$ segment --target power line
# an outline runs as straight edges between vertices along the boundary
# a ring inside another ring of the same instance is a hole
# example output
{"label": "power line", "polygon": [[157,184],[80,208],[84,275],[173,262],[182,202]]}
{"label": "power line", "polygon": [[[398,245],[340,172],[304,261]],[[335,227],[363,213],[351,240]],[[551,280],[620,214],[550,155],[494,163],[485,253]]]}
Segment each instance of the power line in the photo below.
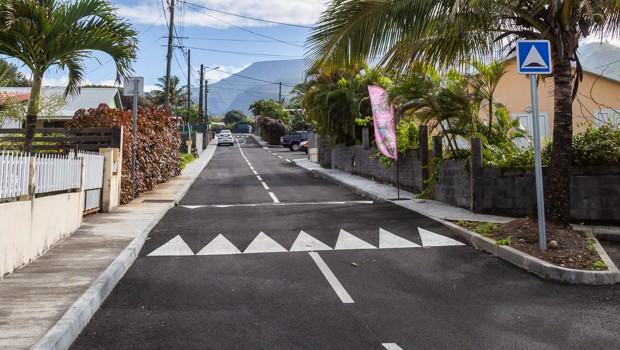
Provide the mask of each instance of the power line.
{"label": "power line", "polygon": [[303,58],[302,56],[282,55],[276,54],[254,53],[246,52],[232,51],[220,50],[210,49],[195,47],[191,47],[187,46],[188,48],[193,49],[213,52],[230,54],[241,55],[251,56],[270,57],[278,57],[295,58],[299,59]]}
{"label": "power line", "polygon": [[[293,46],[300,47],[304,47],[303,45],[299,45],[272,37],[255,32],[239,26],[213,16],[201,10],[195,10],[198,12],[202,13],[207,16],[214,19],[222,22],[239,29],[253,34],[259,36],[270,39],[287,44]],[[193,5],[188,3],[190,7]]]}
{"label": "power line", "polygon": [[[188,39],[195,40],[216,41],[237,42],[248,42],[267,43],[271,43],[278,42],[280,41],[274,40],[263,40],[245,39],[223,38],[212,38],[190,37],[186,38]],[[297,43],[304,43],[301,41],[289,41],[292,43],[296,42]]]}
{"label": "power line", "polygon": [[[280,84],[280,82],[274,82],[256,78],[251,77],[243,75],[237,73],[233,73],[220,69],[216,69],[214,70],[219,71],[228,74],[252,80],[263,82],[271,84]],[[290,87],[295,87],[296,84],[290,83],[286,83],[282,82],[283,85]]]}
{"label": "power line", "polygon": [[186,1],[182,1],[182,2],[187,4],[188,5],[201,8],[215,12],[237,17],[263,22],[274,24],[289,26],[310,29],[312,29],[312,27],[308,26],[293,24],[281,22],[266,20],[248,16],[237,14],[227,12],[210,8],[204,6],[191,3],[190,3]]}

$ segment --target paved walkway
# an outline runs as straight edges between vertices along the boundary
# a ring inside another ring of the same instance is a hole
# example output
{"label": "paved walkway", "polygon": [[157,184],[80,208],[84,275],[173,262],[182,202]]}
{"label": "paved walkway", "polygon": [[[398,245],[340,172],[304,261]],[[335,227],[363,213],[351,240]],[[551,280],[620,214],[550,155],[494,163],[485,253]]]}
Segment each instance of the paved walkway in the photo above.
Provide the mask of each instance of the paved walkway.
{"label": "paved walkway", "polygon": [[[212,141],[201,157],[189,165],[180,176],[110,213],[92,215],[85,218],[82,226],[69,238],[55,246],[41,257],[0,281],[0,349],[66,349],[95,312],[106,297],[134,261],[150,231],[170,208],[181,199],[215,153],[216,143]],[[399,205],[411,209],[433,218],[459,220],[508,222],[510,218],[475,214],[440,202],[429,200],[409,200],[415,196],[407,191],[400,190],[400,197],[409,199],[393,202]],[[300,166],[312,170],[353,189],[381,199],[395,199],[398,191],[392,186],[379,184],[367,179],[337,170],[325,169],[301,157],[294,161]]]}

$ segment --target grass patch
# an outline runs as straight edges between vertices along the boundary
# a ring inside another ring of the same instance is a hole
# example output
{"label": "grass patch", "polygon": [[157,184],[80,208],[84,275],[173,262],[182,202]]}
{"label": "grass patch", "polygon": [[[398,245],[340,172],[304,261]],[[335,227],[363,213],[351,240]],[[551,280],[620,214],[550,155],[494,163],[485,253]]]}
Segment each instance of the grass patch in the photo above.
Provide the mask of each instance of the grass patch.
{"label": "grass patch", "polygon": [[187,166],[186,165],[190,163],[196,159],[194,156],[194,155],[186,153],[181,153],[182,162],[181,169],[183,169]]}

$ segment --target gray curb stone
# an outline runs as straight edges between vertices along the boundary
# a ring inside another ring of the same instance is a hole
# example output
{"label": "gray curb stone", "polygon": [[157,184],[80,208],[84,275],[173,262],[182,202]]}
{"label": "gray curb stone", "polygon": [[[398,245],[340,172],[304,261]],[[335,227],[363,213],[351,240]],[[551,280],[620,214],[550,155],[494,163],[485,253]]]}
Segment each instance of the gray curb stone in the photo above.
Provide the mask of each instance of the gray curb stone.
{"label": "gray curb stone", "polygon": [[522,252],[508,246],[500,246],[496,245],[494,240],[490,239],[449,222],[441,220],[438,220],[445,226],[453,231],[454,233],[468,241],[475,247],[499,257],[515,265],[533,273],[545,279],[565,283],[574,284],[597,285],[607,285],[620,283],[620,272],[594,237],[595,236],[589,236],[595,240],[597,247],[597,251],[603,260],[608,266],[608,271],[594,271],[570,269],[554,265]]}

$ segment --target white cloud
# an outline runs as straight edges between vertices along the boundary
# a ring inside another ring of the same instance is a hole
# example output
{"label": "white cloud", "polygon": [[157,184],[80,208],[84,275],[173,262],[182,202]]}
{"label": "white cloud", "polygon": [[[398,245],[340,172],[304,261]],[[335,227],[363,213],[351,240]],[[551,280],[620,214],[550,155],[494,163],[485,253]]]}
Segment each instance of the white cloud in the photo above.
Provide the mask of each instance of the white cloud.
{"label": "white cloud", "polygon": [[206,69],[205,77],[209,80],[209,83],[215,83],[232,75],[228,73],[237,73],[241,71],[250,66],[250,64],[245,65],[241,67],[228,66],[217,64],[210,68],[220,67],[216,70],[210,70]]}
{"label": "white cloud", "polygon": [[[223,1],[219,0],[191,0],[186,3],[177,3],[176,14],[182,15],[182,22],[184,26],[197,26],[215,28],[227,28],[233,25],[248,27],[268,26],[272,24],[234,16],[198,7],[203,6],[211,9],[254,18],[291,24],[311,26],[315,23],[327,5],[320,1],[296,0],[264,0],[260,1],[250,0]],[[130,2],[115,0],[119,9],[118,13],[125,18],[142,24],[165,23],[164,12],[160,2]]]}

